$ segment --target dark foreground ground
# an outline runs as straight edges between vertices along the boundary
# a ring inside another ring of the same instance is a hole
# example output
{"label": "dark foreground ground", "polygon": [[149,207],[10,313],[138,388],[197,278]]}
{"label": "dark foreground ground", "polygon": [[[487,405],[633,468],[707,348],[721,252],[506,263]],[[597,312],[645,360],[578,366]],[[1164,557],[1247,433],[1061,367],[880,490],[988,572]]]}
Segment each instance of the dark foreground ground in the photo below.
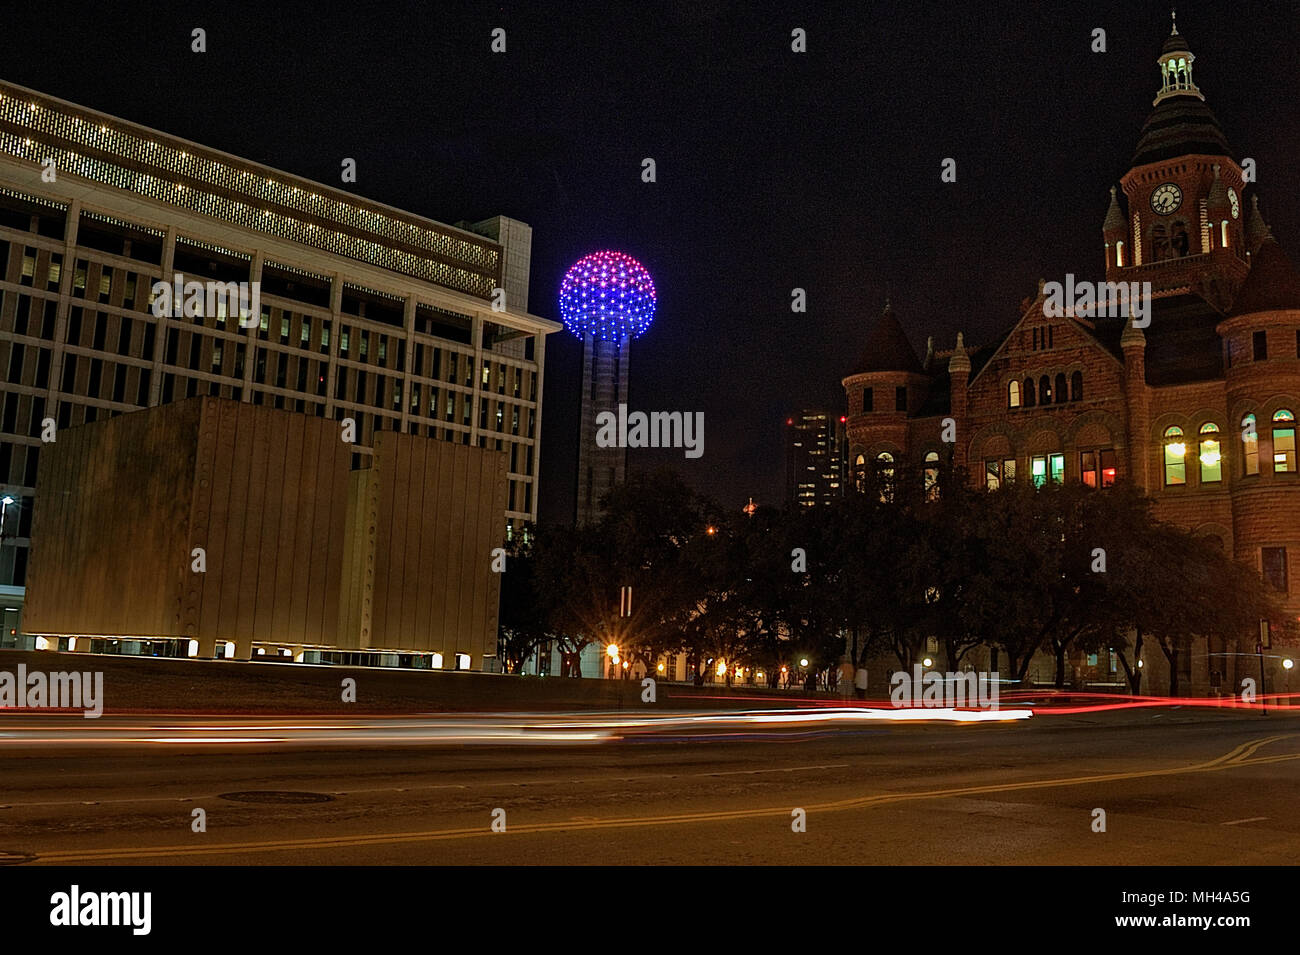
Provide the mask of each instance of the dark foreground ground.
{"label": "dark foreground ground", "polygon": [[[1300,715],[1176,709],[1033,717],[1023,722],[970,725],[882,723],[816,734],[757,725],[743,735],[677,731],[588,744],[482,745],[390,739],[391,718],[362,716],[329,730],[330,738],[241,743],[188,741],[176,718],[5,717],[0,736],[0,861],[41,865],[228,864],[775,864],[1293,864],[1300,856],[1300,819],[1294,809],[1300,786]],[[272,721],[204,719],[197,727],[210,739],[267,739]],[[110,743],[127,729],[159,741]],[[206,833],[191,831],[195,808],[206,810]],[[806,812],[806,832],[792,832],[792,810]],[[1097,809],[1105,810],[1106,832],[1093,832]],[[504,810],[505,832],[492,832],[492,823]],[[24,731],[50,737],[43,742],[13,736]]]}

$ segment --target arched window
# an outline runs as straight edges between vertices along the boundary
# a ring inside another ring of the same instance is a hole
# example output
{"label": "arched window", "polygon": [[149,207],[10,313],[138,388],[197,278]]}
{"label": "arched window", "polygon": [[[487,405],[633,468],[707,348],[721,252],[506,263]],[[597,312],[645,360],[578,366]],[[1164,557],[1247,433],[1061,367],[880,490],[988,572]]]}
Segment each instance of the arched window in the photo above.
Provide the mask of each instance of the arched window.
{"label": "arched window", "polygon": [[1083,381],[1081,371],[1076,371],[1071,374],[1070,397],[1072,401],[1078,401],[1083,399]]}
{"label": "arched window", "polygon": [[926,500],[937,500],[939,495],[939,454],[934,451],[926,452],[924,460],[923,478],[924,482],[924,495]]}
{"label": "arched window", "polygon": [[1044,375],[1039,378],[1039,400],[1041,405],[1048,405],[1051,401],[1051,386],[1049,377]]}
{"label": "arched window", "polygon": [[1055,403],[1064,403],[1068,397],[1066,381],[1066,377],[1064,373],[1058,373],[1055,378],[1054,387]]}
{"label": "arched window", "polygon": [[1178,220],[1173,223],[1170,244],[1174,257],[1184,257],[1190,253],[1190,241],[1186,221]]}
{"label": "arched window", "polygon": [[1124,259],[1124,241],[1118,240],[1116,246],[1116,266],[1121,268],[1125,266]]}
{"label": "arched window", "polygon": [[1221,482],[1222,478],[1221,448],[1219,430],[1215,423],[1206,423],[1200,427],[1200,438],[1198,458],[1200,469],[1200,482],[1204,484]]}
{"label": "arched window", "polygon": [[1152,261],[1158,261],[1170,258],[1171,254],[1171,249],[1166,228],[1163,224],[1157,224],[1151,229]]}
{"label": "arched window", "polygon": [[1009,408],[1017,408],[1021,407],[1021,387],[1018,381],[1013,380],[1009,383],[1008,390],[1008,404]]}
{"label": "arched window", "polygon": [[858,491],[862,491],[864,486],[866,467],[866,462],[865,455],[859,453],[854,457],[853,474],[855,485]]}
{"label": "arched window", "polygon": [[877,472],[881,489],[881,501],[892,499],[892,485],[894,474],[894,456],[888,452],[880,452],[876,459]]}
{"label": "arched window", "polygon": [[1183,430],[1175,425],[1165,429],[1163,441],[1165,481],[1165,486],[1180,486],[1186,484],[1186,467],[1185,463],[1186,447],[1183,437]]}
{"label": "arched window", "polygon": [[1295,418],[1291,411],[1283,409],[1273,413],[1273,456],[1275,473],[1295,473],[1297,468]]}
{"label": "arched window", "polygon": [[1256,427],[1256,416],[1252,414],[1247,414],[1242,421],[1243,476],[1255,476],[1259,474],[1258,446],[1258,437]]}
{"label": "arched window", "polygon": [[1032,379],[1027,378],[1024,382],[1023,390],[1024,392],[1024,407],[1034,407],[1035,403],[1035,390],[1034,383]]}

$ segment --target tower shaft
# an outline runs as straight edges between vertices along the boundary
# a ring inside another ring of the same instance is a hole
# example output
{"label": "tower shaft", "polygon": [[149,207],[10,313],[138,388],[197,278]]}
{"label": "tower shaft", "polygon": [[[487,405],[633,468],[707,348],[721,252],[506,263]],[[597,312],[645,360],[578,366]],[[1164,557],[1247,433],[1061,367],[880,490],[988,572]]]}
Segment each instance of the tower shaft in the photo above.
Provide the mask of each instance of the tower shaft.
{"label": "tower shaft", "polygon": [[606,411],[618,416],[619,406],[627,404],[629,353],[630,340],[608,341],[588,334],[584,336],[581,424],[579,443],[576,521],[579,526],[598,520],[603,513],[600,504],[602,497],[625,480],[627,448],[618,446],[598,447],[596,440],[598,431],[597,416]]}

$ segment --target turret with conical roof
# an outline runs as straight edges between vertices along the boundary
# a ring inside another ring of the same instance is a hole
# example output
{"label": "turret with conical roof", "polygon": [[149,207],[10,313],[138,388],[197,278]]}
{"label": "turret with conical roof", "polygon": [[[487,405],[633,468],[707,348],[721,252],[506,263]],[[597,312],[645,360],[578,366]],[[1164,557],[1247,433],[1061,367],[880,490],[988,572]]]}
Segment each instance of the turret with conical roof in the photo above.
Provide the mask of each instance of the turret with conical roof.
{"label": "turret with conical roof", "polygon": [[851,469],[858,472],[876,462],[901,463],[908,446],[908,420],[925,402],[930,381],[891,305],[887,303],[881,315],[868,335],[860,357],[842,383],[845,389],[847,409],[846,429],[849,445],[849,461]]}

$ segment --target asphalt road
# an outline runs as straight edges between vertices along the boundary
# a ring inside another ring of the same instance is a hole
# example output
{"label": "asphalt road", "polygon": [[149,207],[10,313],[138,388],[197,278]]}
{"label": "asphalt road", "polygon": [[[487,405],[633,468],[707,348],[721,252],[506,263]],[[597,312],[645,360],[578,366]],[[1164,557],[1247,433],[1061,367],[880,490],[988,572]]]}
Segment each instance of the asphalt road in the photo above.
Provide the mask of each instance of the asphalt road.
{"label": "asphalt road", "polygon": [[[52,725],[50,719],[7,717],[0,727],[0,862],[73,865],[386,864],[1000,864],[1293,864],[1300,859],[1300,709],[1271,714],[1174,708],[1060,716],[974,725],[881,723],[808,731],[806,727],[708,728],[577,742],[559,738],[525,746],[393,734],[393,721],[363,719],[290,739],[243,722],[198,721],[204,742],[172,730],[177,720],[136,721],[130,741],[122,741],[124,722],[63,719],[58,744],[17,740],[11,731]],[[195,808],[206,813],[206,833],[191,830]],[[796,808],[806,814],[806,832],[791,831]],[[1093,832],[1095,809],[1105,810],[1106,832]],[[504,810],[505,832],[492,831],[495,810]]]}

